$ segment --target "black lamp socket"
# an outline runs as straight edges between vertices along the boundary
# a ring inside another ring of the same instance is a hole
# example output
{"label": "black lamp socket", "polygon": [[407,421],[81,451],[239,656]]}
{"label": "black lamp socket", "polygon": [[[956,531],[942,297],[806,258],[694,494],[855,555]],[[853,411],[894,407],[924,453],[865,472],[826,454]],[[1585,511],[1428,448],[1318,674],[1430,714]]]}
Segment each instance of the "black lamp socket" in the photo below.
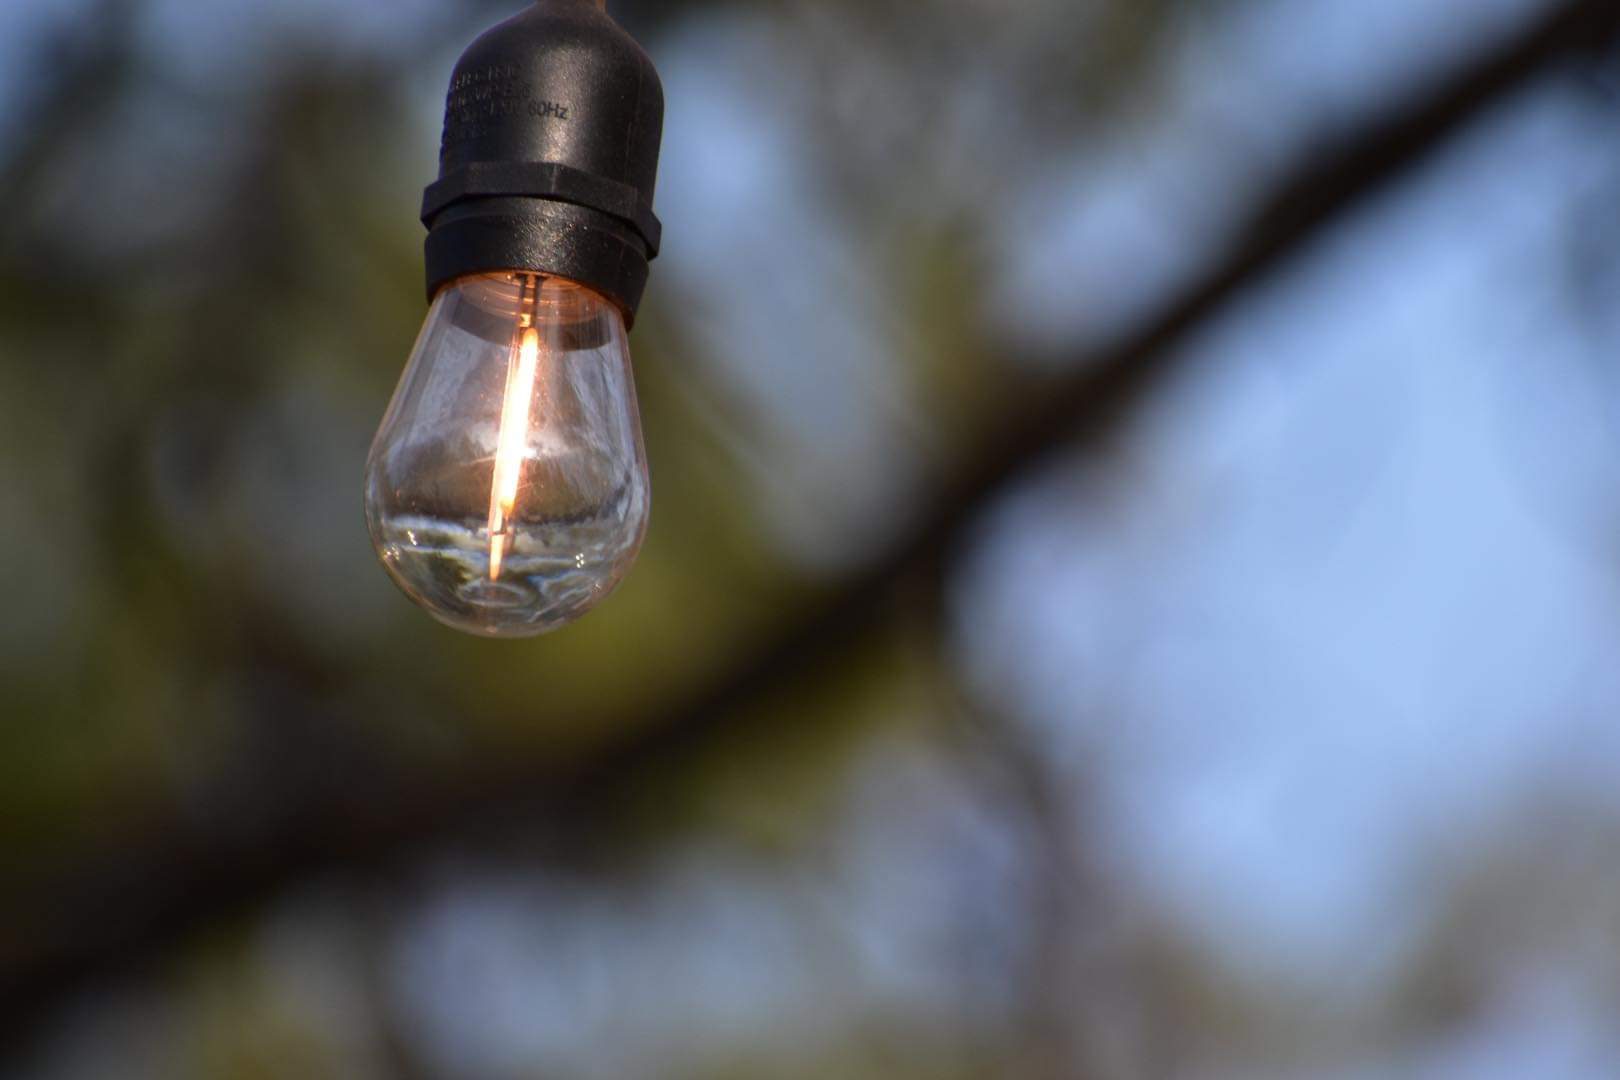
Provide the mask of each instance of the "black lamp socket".
{"label": "black lamp socket", "polygon": [[425,191],[421,220],[427,226],[426,263],[429,299],[451,280],[470,274],[508,270],[529,271],[569,278],[606,296],[633,322],[662,232],[653,207],[663,116],[663,91],[654,65],[637,43],[593,0],[537,0],[528,9],[482,34],[458,60],[448,95],[438,180]]}

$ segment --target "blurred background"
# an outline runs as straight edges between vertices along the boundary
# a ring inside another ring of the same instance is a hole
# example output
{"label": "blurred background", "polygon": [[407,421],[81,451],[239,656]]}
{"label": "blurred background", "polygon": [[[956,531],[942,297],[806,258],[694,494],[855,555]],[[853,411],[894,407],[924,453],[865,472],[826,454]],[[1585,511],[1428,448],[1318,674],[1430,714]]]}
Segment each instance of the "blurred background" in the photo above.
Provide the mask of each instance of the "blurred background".
{"label": "blurred background", "polygon": [[363,458],[423,316],[419,192],[434,177],[443,95],[459,50],[518,0],[6,0],[0,11],[0,1075],[34,1078],[1418,1078],[1606,1079],[1620,1075],[1620,14],[1608,0],[609,0],[661,68],[669,107],[658,204],[666,239],[633,342],[655,491],[651,538],[625,588],[577,627],[518,645],[458,637],[407,603],[375,563],[360,511]]}

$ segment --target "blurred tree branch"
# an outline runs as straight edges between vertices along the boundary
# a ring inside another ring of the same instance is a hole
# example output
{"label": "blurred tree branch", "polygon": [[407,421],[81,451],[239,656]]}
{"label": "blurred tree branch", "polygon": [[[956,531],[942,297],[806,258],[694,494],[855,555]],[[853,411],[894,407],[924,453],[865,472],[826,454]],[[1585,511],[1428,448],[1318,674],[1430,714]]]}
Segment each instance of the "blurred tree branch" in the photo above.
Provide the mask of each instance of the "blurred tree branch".
{"label": "blurred tree branch", "polygon": [[516,826],[558,821],[586,831],[620,793],[687,752],[742,730],[747,706],[786,684],[821,672],[881,619],[900,585],[936,572],[994,494],[1047,456],[1073,445],[1095,445],[1114,432],[1185,357],[1174,346],[1335,223],[1407,172],[1469,122],[1562,59],[1612,41],[1620,14],[1611,0],[1575,0],[1551,8],[1513,40],[1476,59],[1412,104],[1359,132],[1335,141],[1281,183],[1210,271],[1125,340],[1062,365],[1072,373],[1020,410],[936,499],[905,540],[753,649],[707,691],[658,715],[625,718],[622,737],[578,761],[500,759],[450,775],[399,775],[372,779],[363,792],[326,795],[250,836],[179,826],[151,830],[151,841],[88,857],[10,890],[0,927],[0,1035],[15,1043],[68,997],[102,977],[132,968],[188,934],[251,911],[290,886],[336,867],[386,873],[425,852]]}

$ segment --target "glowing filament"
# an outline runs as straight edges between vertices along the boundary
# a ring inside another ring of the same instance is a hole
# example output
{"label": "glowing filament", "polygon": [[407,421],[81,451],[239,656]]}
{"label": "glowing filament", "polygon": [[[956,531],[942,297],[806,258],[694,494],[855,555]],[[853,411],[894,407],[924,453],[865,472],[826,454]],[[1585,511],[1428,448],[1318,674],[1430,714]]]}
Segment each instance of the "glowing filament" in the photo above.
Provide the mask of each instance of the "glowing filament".
{"label": "glowing filament", "polygon": [[499,579],[506,548],[510,538],[509,522],[515,503],[522,472],[524,450],[528,440],[530,412],[538,369],[540,349],[538,333],[533,327],[523,330],[514,365],[509,371],[500,422],[489,515],[490,549],[489,577],[491,581]]}

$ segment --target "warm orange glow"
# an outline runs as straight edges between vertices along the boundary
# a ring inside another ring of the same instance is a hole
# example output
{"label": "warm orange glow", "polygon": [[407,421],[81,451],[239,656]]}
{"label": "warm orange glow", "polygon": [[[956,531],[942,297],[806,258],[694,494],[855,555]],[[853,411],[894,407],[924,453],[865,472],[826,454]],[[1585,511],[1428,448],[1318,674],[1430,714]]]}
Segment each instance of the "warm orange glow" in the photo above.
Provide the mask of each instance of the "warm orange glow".
{"label": "warm orange glow", "polygon": [[522,472],[524,450],[528,440],[530,413],[538,370],[540,346],[537,330],[530,328],[523,331],[514,366],[509,372],[500,421],[491,498],[489,529],[491,538],[489,577],[493,581],[499,578],[509,536],[509,522],[515,503]]}

